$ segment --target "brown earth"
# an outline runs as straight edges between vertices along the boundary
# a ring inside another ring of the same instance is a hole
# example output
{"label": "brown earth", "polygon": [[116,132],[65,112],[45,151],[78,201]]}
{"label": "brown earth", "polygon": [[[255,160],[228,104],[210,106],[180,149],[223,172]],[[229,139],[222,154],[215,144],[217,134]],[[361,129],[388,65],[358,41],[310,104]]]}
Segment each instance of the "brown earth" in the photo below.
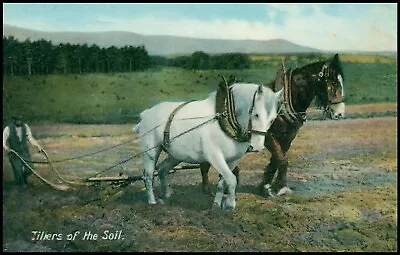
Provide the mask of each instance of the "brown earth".
{"label": "brown earth", "polygon": [[[201,194],[201,178],[199,169],[178,171],[169,177],[174,192],[168,204],[148,206],[142,182],[136,182],[124,187],[119,187],[105,183],[90,187],[76,186],[74,190],[62,191],[56,190],[32,175],[27,189],[15,186],[7,155],[3,153],[3,251],[79,251],[83,252],[100,251],[397,251],[397,117],[379,117],[379,118],[314,121],[308,121],[302,128],[293,143],[289,155],[289,185],[293,191],[292,195],[266,199],[258,193],[257,188],[270,155],[268,151],[246,154],[240,162],[241,172],[241,182],[237,190],[237,208],[232,212],[217,212],[210,210],[214,198]],[[117,147],[90,157],[56,163],[56,167],[68,180],[80,180],[116,164],[138,153],[138,144],[134,141],[121,146],[117,145],[135,138],[131,131],[132,125],[59,125],[32,126],[33,132],[53,160],[58,160],[94,152],[113,146]],[[101,176],[136,175],[141,175],[141,158],[137,157],[106,172]],[[36,164],[35,168],[43,176],[57,184],[58,178],[47,164]],[[35,239],[32,231],[41,231],[48,235],[40,240]],[[217,172],[212,168],[209,177],[214,185],[217,181]],[[43,161],[44,157],[32,149],[33,159]],[[117,240],[103,240],[106,236]],[[156,191],[160,184],[156,178]]]}

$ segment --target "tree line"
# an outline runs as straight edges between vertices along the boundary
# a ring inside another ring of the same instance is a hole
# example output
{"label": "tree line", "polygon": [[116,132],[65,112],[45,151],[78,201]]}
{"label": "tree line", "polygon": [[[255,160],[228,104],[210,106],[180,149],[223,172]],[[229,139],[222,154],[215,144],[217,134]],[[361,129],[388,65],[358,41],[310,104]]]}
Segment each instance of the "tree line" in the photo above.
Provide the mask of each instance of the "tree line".
{"label": "tree line", "polygon": [[168,58],[160,56],[156,56],[152,57],[152,62],[154,65],[171,66],[179,67],[187,69],[198,70],[223,69],[247,69],[251,67],[251,61],[247,54],[239,53],[229,53],[214,55],[210,55],[202,51],[197,51],[189,56],[181,56],[173,58]]}
{"label": "tree line", "polygon": [[100,73],[141,71],[150,67],[151,63],[151,59],[147,51],[144,46],[126,46],[119,48],[113,46],[106,48],[101,48],[95,44],[89,46],[86,44],[81,45],[77,44],[63,43],[56,45],[49,41],[43,39],[31,42],[29,38],[22,42],[18,41],[15,37],[11,36],[7,37],[3,37],[3,75],[11,76],[34,75],[82,73]]}
{"label": "tree line", "polygon": [[119,48],[113,46],[106,48],[101,48],[97,45],[61,43],[55,46],[52,42],[43,39],[36,41],[31,41],[29,38],[22,42],[18,40],[13,36],[3,37],[3,75],[8,76],[61,74],[104,73],[143,71],[152,66],[171,66],[194,70],[225,69],[245,69],[250,68],[251,62],[247,54],[239,53],[231,53],[215,55],[210,55],[202,51],[197,51],[188,56],[183,56],[172,58],[168,58],[161,56],[150,56],[144,46],[126,46]]}

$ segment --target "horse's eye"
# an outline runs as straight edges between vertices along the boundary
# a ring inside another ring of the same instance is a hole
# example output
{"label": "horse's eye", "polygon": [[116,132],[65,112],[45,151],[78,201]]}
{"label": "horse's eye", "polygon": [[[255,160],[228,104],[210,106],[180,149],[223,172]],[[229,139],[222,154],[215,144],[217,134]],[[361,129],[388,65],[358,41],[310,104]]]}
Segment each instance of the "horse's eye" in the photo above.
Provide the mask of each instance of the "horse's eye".
{"label": "horse's eye", "polygon": [[259,119],[257,118],[259,118],[259,114],[255,114],[255,116],[254,114],[255,118]]}

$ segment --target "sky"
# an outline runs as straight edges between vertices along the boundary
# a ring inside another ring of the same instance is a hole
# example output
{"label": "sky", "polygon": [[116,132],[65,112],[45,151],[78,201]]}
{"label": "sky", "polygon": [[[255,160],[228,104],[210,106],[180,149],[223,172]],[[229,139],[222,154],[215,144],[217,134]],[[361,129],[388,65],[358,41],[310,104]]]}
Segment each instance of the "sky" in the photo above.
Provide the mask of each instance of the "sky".
{"label": "sky", "polygon": [[144,35],[169,35],[201,38],[224,39],[242,39],[259,40],[282,39],[304,46],[316,48],[320,50],[337,51],[355,50],[366,51],[397,51],[397,4],[392,3],[368,4],[323,4],[307,3],[285,4],[281,3],[273,4],[256,4],[234,3],[209,4],[197,3],[177,4],[173,3],[131,4],[99,4],[70,4],[51,3],[41,4],[35,3],[23,4],[3,4],[3,24],[13,25],[25,28],[47,31],[72,31],[77,32],[120,31],[132,32]]}

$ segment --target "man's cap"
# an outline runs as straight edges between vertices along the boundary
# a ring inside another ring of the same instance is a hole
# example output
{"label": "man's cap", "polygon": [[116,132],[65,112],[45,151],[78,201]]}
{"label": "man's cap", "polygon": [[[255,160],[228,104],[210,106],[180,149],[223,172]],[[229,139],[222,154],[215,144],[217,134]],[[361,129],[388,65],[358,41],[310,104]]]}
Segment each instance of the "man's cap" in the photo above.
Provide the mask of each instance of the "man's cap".
{"label": "man's cap", "polygon": [[22,119],[22,114],[18,113],[12,113],[12,118],[15,119]]}

